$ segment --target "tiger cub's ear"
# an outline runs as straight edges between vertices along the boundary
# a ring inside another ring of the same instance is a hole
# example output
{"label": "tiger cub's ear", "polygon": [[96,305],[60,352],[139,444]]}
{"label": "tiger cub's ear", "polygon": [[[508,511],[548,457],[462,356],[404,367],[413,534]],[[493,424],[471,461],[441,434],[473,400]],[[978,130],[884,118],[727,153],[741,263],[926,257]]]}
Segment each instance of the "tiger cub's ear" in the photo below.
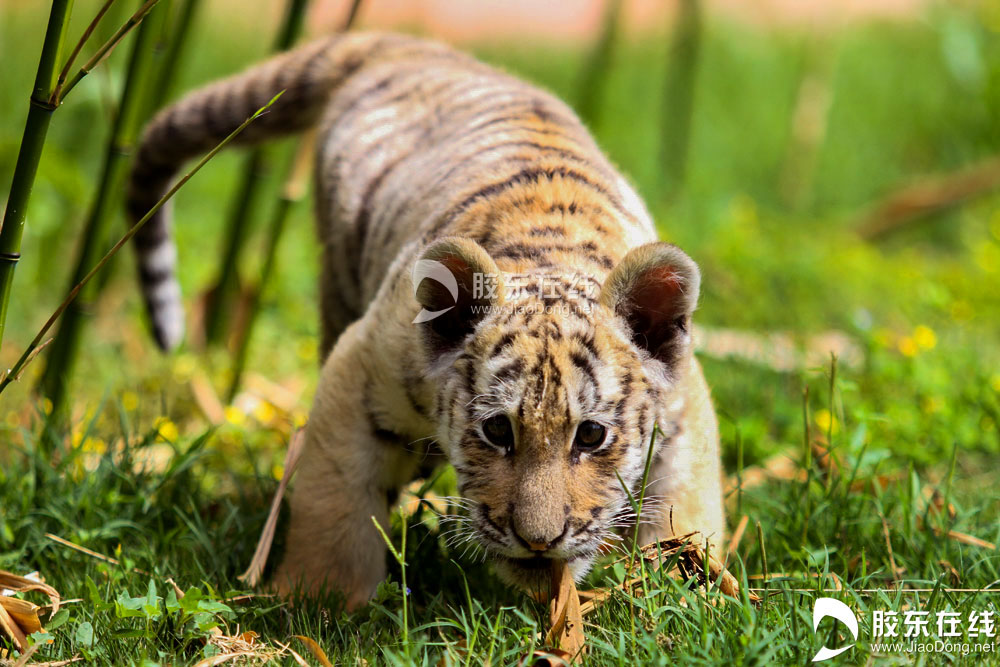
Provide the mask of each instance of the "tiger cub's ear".
{"label": "tiger cub's ear", "polygon": [[441,354],[457,348],[492,308],[503,303],[503,279],[494,261],[478,243],[469,239],[449,237],[437,241],[428,246],[414,265],[412,273],[413,290],[416,300],[422,308],[413,322],[425,328],[425,339],[432,354]]}
{"label": "tiger cub's ear", "polygon": [[602,287],[600,301],[624,320],[630,331],[633,343],[664,364],[671,375],[688,353],[691,343],[691,315],[697,304],[700,286],[700,272],[693,260],[676,246],[659,242],[632,248],[612,271]]}

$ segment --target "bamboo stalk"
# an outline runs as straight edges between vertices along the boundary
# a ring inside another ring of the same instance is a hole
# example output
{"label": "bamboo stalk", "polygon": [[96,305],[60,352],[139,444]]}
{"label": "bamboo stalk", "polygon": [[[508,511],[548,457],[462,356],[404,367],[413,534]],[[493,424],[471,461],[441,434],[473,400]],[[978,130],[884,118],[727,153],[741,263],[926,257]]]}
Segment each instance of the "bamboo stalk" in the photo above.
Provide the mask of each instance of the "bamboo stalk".
{"label": "bamboo stalk", "polygon": [[184,0],[173,25],[170,31],[170,40],[157,79],[157,84],[152,93],[152,110],[159,109],[168,98],[173,83],[183,55],[192,24],[201,0]]}
{"label": "bamboo stalk", "polygon": [[73,0],[53,0],[42,48],[27,117],[2,224],[0,224],[0,344],[2,342],[15,268],[20,256],[20,248],[25,222],[27,209],[52,114],[56,107],[48,102],[55,87],[59,55],[67,28]]}
{"label": "bamboo stalk", "polygon": [[0,394],[13,381],[17,378],[48,331],[76,298],[80,292],[104,267],[135,235],[160,208],[168,201],[199,171],[250,124],[268,110],[283,93],[282,91],[252,115],[207,154],[190,170],[180,179],[171,188],[145,215],[130,228],[73,289],[40,329],[13,367],[0,377]]}
{"label": "bamboo stalk", "polygon": [[259,201],[263,194],[263,182],[270,165],[265,156],[266,148],[254,148],[245,156],[236,190],[230,204],[222,250],[222,259],[217,279],[207,291],[204,321],[204,339],[207,344],[219,343],[225,337],[225,327],[231,313],[239,287],[238,262],[249,236],[252,214],[260,208]]}
{"label": "bamboo stalk", "polygon": [[284,233],[289,212],[296,203],[302,199],[305,193],[314,151],[313,137],[311,133],[301,139],[291,166],[290,173],[273,212],[269,225],[264,259],[258,284],[253,290],[248,310],[247,320],[237,342],[232,375],[227,395],[227,404],[232,402],[238,390],[245,367],[250,337],[260,309],[262,293],[270,283],[274,270],[279,242]]}
{"label": "bamboo stalk", "polygon": [[75,86],[107,57],[129,32],[138,26],[160,0],[148,0],[110,37],[66,84],[57,86],[53,91],[51,101],[57,105],[61,103],[65,97]]}
{"label": "bamboo stalk", "polygon": [[[168,7],[164,6],[154,12],[139,26],[132,49],[116,118],[106,147],[100,181],[82,233],[75,267],[67,289],[79,283],[107,245],[111,224],[119,211],[122,192],[134,143],[148,110],[148,89],[154,62],[154,47],[165,20]],[[51,400],[53,408],[50,415],[54,419],[61,419],[66,395],[66,384],[74,368],[85,318],[91,313],[99,291],[99,281],[95,281],[76,298],[64,314],[58,331],[47,355],[45,369],[39,384],[39,392]]]}
{"label": "bamboo stalk", "polygon": [[[151,46],[153,63],[147,68],[147,77],[156,83],[143,85],[143,97],[146,101],[140,114],[142,126],[162,105],[166,95],[162,94],[163,89],[169,89],[176,71],[176,61],[172,63],[168,61],[170,47],[175,43],[175,33],[179,30],[186,32],[191,26],[176,25],[169,18],[173,11],[173,0],[163,0],[163,10],[156,10],[163,13],[163,18],[156,20],[157,29],[154,37],[150,38],[152,42]],[[96,291],[102,292],[115,271],[110,269],[97,277]],[[119,111],[114,103],[109,100],[107,104],[115,107],[115,112],[110,118],[116,117]]]}
{"label": "bamboo stalk", "polygon": [[668,200],[677,195],[682,188],[685,179],[694,101],[694,90],[701,36],[701,12],[699,0],[681,0],[673,33],[664,92],[665,97],[661,141],[661,148],[664,190]]}
{"label": "bamboo stalk", "polygon": [[603,99],[613,54],[617,41],[621,16],[622,0],[609,0],[606,6],[600,35],[588,59],[582,74],[577,103],[577,111],[582,119],[592,126],[599,121],[600,105]]}
{"label": "bamboo stalk", "polygon": [[302,32],[309,0],[288,0],[285,18],[273,45],[272,50],[276,52],[287,50],[295,43]]}
{"label": "bamboo stalk", "polygon": [[[249,305],[247,320],[236,342],[232,377],[227,393],[227,402],[232,402],[238,390],[245,369],[250,339],[257,319],[264,290],[270,285],[276,261],[277,249],[284,232],[288,215],[296,203],[303,198],[315,148],[314,143],[315,138],[312,132],[301,137],[296,153],[289,168],[281,195],[270,220],[265,248],[265,255],[259,281],[252,293],[252,300]],[[362,0],[353,0],[340,29],[345,32],[351,29],[357,19]]]}
{"label": "bamboo stalk", "polygon": [[[205,339],[208,344],[218,343],[223,339],[234,299],[239,287],[239,261],[248,239],[252,225],[253,212],[259,208],[254,205],[256,197],[262,194],[261,185],[270,167],[270,152],[267,148],[261,147],[252,150],[245,158],[227,222],[220,271],[217,279],[208,292],[205,313]],[[286,51],[296,40],[301,32],[308,0],[288,0],[285,17],[273,45],[273,52]]]}
{"label": "bamboo stalk", "polygon": [[341,31],[349,31],[354,25],[358,16],[362,0],[352,0],[352,3],[341,27]]}

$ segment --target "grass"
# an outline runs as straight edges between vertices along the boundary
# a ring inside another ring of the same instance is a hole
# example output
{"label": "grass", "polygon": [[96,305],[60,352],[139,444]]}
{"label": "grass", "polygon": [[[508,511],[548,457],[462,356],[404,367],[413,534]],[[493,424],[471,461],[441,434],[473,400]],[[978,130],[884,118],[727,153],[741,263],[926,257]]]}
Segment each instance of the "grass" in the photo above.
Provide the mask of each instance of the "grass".
{"label": "grass", "polygon": [[[851,228],[872,201],[919,174],[948,171],[1000,151],[999,18],[983,10],[937,7],[917,22],[852,26],[818,35],[709,20],[700,55],[686,186],[674,202],[663,204],[657,154],[666,54],[664,39],[620,40],[594,129],[600,143],[637,185],[668,238],[680,244],[701,264],[705,289],[697,319],[702,325],[805,336],[834,328],[848,334],[864,352],[862,364],[838,367],[832,393],[828,362],[781,372],[745,361],[702,357],[721,418],[726,472],[747,482],[728,496],[730,528],[746,513],[750,524],[731,565],[738,578],[767,572],[789,575],[768,583],[766,604],[711,604],[680,583],[652,575],[642,600],[617,596],[586,619],[591,664],[806,664],[824,642],[832,648],[851,642],[828,618],[813,632],[812,602],[823,594],[843,599],[857,613],[861,626],[857,645],[835,661],[861,665],[872,655],[872,611],[998,611],[999,594],[946,591],[998,587],[1000,552],[940,536],[950,530],[1000,544],[1000,317],[1000,198],[994,195],[922,221],[876,244],[859,242]],[[50,461],[37,448],[45,406],[31,397],[33,366],[0,402],[0,569],[40,572],[68,598],[82,598],[47,626],[51,639],[35,659],[65,659],[79,654],[102,664],[190,664],[212,652],[212,624],[308,652],[292,635],[313,637],[335,662],[381,664],[516,664],[546,630],[546,609],[497,583],[484,564],[446,547],[428,508],[406,520],[406,626],[400,563],[387,555],[391,576],[371,606],[351,615],[338,613],[333,599],[291,607],[269,598],[238,599],[248,593],[236,577],[248,564],[275,487],[291,426],[303,419],[316,378],[316,260],[307,205],[294,211],[248,355],[248,372],[269,379],[271,404],[247,393],[226,410],[226,422],[210,428],[191,389],[205,377],[220,393],[227,385],[230,361],[219,353],[159,357],[145,335],[129,260],[115,262],[71,387],[73,414],[65,448]],[[69,267],[39,258],[70,256],[110,123],[109,100],[121,82],[124,59],[118,54],[81,83],[53,122],[31,206],[0,363],[9,367],[59,301]],[[207,165],[176,198],[184,293],[191,299],[214,276],[224,211],[219,207],[240,158],[230,153]],[[224,34],[213,27],[226,18],[207,8],[193,29],[177,92],[228,73],[264,55],[268,45],[252,36],[268,17],[239,17]],[[585,53],[568,45],[476,45],[478,53],[573,100]],[[28,89],[45,13],[33,8],[4,6],[0,23],[0,52],[13,64],[2,85],[12,100]],[[802,81],[807,75],[827,89],[829,113],[808,174],[791,146]],[[842,473],[830,480],[814,457],[805,475],[752,485],[753,472],[775,455],[789,455],[803,471],[803,390],[808,387],[807,425],[814,439],[830,440]],[[9,182],[26,104],[0,104],[0,184]],[[1000,664],[996,654],[946,655],[880,651],[878,663]],[[47,532],[119,561],[117,565],[78,552],[46,537]],[[608,586],[626,575],[615,567],[597,570],[588,584]],[[71,34],[78,34],[93,4],[78,0]],[[446,471],[431,490],[447,496],[455,483]],[[397,514],[390,539],[400,548],[404,523]],[[933,488],[955,514],[934,510]],[[190,592],[178,600],[168,577]],[[787,174],[802,188],[789,196]]]}

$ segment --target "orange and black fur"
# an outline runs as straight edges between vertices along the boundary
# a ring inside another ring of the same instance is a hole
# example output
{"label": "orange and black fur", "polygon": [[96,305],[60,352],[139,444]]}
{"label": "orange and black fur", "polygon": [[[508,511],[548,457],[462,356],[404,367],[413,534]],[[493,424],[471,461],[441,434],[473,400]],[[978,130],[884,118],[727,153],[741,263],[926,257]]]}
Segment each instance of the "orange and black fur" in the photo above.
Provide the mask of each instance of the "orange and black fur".
{"label": "orange and black fur", "polygon": [[[473,541],[492,556],[502,577],[519,585],[534,585],[551,559],[564,559],[582,577],[600,548],[633,520],[621,481],[637,492],[650,442],[656,442],[647,496],[656,511],[643,516],[639,540],[698,529],[712,543],[722,539],[723,523],[717,425],[707,387],[691,348],[691,316],[698,298],[700,275],[695,263],[677,247],[657,241],[651,218],[629,184],[619,175],[569,108],[551,95],[440,44],[393,34],[355,33],[323,39],[195,92],[156,116],[146,131],[132,171],[127,208],[136,220],[158,200],[183,162],[209,150],[282,89],[285,95],[236,139],[243,145],[317,126],[315,174],[324,363],[293,492],[287,551],[274,579],[278,590],[338,588],[353,607],[365,602],[385,575],[384,546],[369,517],[387,522],[390,500],[428,458],[440,453],[457,469],[463,514],[457,518],[458,539]],[[164,349],[178,344],[184,327],[168,214],[161,212],[136,235],[140,278],[156,338]]]}

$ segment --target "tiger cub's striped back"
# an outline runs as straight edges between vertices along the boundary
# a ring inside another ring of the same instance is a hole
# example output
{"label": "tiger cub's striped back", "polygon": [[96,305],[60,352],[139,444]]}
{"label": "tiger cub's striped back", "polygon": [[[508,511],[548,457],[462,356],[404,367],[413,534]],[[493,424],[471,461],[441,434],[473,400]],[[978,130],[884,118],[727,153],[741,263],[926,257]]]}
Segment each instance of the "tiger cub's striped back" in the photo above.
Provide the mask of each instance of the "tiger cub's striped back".
{"label": "tiger cub's striped back", "polygon": [[[673,506],[673,528],[698,529],[719,540],[722,528],[716,424],[707,391],[690,349],[690,321],[701,279],[694,263],[678,248],[656,242],[652,222],[634,191],[608,162],[570,108],[547,93],[436,43],[390,34],[353,34],[323,39],[196,92],[158,115],[147,130],[132,173],[128,210],[136,219],[159,197],[182,162],[214,145],[282,89],[287,92],[240,137],[243,144],[317,125],[316,210],[323,269],[320,286],[324,354],[328,353],[308,430],[306,457],[292,500],[290,547],[279,573],[278,586],[334,584],[360,604],[384,573],[378,538],[367,517],[386,517],[386,497],[413,474],[422,454],[407,444],[429,438],[457,469],[463,498],[462,533],[496,557],[501,574],[528,585],[550,558],[564,558],[582,573],[614,526],[627,520],[627,496],[618,479],[635,487],[656,423],[664,435],[656,441],[657,471],[652,491],[662,507]],[[164,348],[177,344],[182,328],[168,220],[163,213],[138,234],[140,276],[157,339]],[[661,520],[645,530],[648,537],[672,529]]]}

